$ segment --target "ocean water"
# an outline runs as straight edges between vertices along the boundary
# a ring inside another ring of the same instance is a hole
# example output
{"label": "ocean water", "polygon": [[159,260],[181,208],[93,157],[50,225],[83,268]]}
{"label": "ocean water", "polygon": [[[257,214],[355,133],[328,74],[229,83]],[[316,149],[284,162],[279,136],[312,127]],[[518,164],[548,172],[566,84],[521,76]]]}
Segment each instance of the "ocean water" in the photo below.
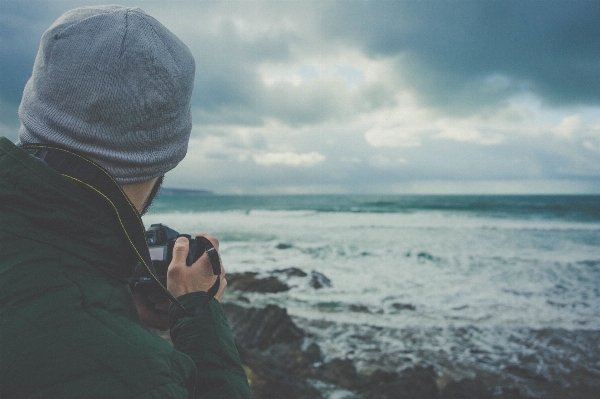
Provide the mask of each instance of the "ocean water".
{"label": "ocean water", "polygon": [[[349,358],[366,371],[377,368],[398,370],[415,365],[433,365],[438,373],[458,377],[487,376],[502,383],[516,384],[530,394],[540,395],[546,385],[565,387],[600,383],[600,196],[216,196],[164,190],[144,219],[145,224],[162,223],[183,233],[207,232],[219,238],[221,255],[227,272],[257,271],[266,275],[274,271],[293,267],[325,275],[332,286],[314,290],[305,278],[290,278],[291,291],[275,294],[242,294],[253,307],[273,302],[288,309],[288,314],[320,344],[326,358]],[[239,293],[227,292],[228,300],[239,300]]]}

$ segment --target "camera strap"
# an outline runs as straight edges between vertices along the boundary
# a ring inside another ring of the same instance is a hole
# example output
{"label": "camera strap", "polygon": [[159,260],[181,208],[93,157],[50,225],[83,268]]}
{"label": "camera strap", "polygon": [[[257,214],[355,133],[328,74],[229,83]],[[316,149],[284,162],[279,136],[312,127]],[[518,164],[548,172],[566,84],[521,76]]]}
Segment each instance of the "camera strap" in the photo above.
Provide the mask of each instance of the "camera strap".
{"label": "camera strap", "polygon": [[220,282],[221,266],[221,262],[220,257],[216,249],[211,242],[211,241],[204,237],[200,236],[195,239],[201,241],[202,241],[205,247],[205,252],[207,255],[211,264],[213,270],[213,274],[217,276],[216,280],[212,287],[207,291],[208,297],[209,300],[216,295],[219,288]]}
{"label": "camera strap", "polygon": [[[172,303],[182,310],[186,315],[193,316],[197,314],[198,310],[191,311],[185,308],[167,289],[160,281],[153,266],[145,237],[145,229],[139,214],[137,210],[119,185],[106,170],[89,159],[63,148],[37,144],[28,144],[20,147],[25,151],[39,159],[62,175],[89,188],[110,204],[116,215],[122,229],[137,257],[139,262],[147,269],[148,273],[155,281]],[[207,240],[214,251],[218,260],[218,254],[211,243]],[[212,264],[213,260],[207,246],[207,252]],[[217,278],[217,291],[220,278]],[[220,275],[220,261],[218,266]],[[209,298],[216,294],[216,290]],[[213,263],[213,271],[215,267]]]}

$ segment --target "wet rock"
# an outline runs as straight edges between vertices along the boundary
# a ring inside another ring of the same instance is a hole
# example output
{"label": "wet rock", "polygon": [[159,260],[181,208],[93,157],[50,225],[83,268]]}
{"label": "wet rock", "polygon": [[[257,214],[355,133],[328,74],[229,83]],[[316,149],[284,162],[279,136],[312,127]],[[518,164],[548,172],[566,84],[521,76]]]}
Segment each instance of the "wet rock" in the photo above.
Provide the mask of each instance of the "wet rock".
{"label": "wet rock", "polygon": [[272,399],[276,398],[295,399],[320,399],[322,396],[319,391],[302,379],[295,378],[286,373],[276,369],[269,369],[261,367],[246,365],[244,368],[248,377],[249,382],[253,399]]}
{"label": "wet rock", "polygon": [[368,307],[363,305],[356,304],[352,304],[349,306],[349,310],[353,312],[362,313],[370,313],[370,311]]}
{"label": "wet rock", "polygon": [[350,390],[356,390],[364,386],[365,382],[363,377],[359,375],[352,361],[348,359],[337,359],[337,358],[321,365],[315,370],[314,377],[322,381],[338,386],[338,387]]}
{"label": "wet rock", "polygon": [[227,285],[229,289],[237,290],[247,292],[251,292],[274,293],[288,291],[290,287],[275,277],[272,276],[264,278],[257,278],[258,273],[252,272],[245,272],[243,273],[233,273],[227,274]]}
{"label": "wet rock", "polygon": [[420,399],[437,398],[437,388],[435,384],[435,376],[431,368],[414,368],[400,374],[378,371],[369,376],[358,372],[353,362],[348,359],[334,359],[324,363],[320,347],[316,343],[304,344],[308,338],[291,320],[286,310],[275,305],[269,305],[262,309],[248,308],[233,304],[223,304],[224,308],[236,341],[241,358],[249,378],[254,399],[269,398],[322,398],[321,394],[308,380],[317,380],[338,388],[348,390],[360,395],[365,399],[388,398]]}
{"label": "wet rock", "polygon": [[[280,280],[285,281],[289,280],[293,278],[302,278],[309,277],[308,284],[311,287],[317,289],[325,287],[331,287],[332,285],[330,280],[326,276],[321,273],[315,271],[311,271],[310,276],[302,270],[294,267],[290,268],[272,271],[271,274],[277,276]],[[296,279],[295,282],[299,282]]]}
{"label": "wet rock", "polygon": [[543,383],[549,382],[547,378],[542,375],[535,372],[524,367],[516,365],[510,365],[505,368],[507,372],[525,379],[528,379]]}
{"label": "wet rock", "polygon": [[527,397],[521,395],[521,394],[518,388],[502,388],[502,393],[500,397],[502,399],[527,399]]}
{"label": "wet rock", "polygon": [[417,255],[417,259],[420,261],[425,261],[425,260],[429,261],[433,261],[434,259],[434,257],[430,254],[426,252],[419,252]]}
{"label": "wet rock", "polygon": [[246,308],[233,304],[224,304],[223,306],[233,333],[239,352],[249,380],[253,399],[285,398],[290,399],[318,399],[322,397],[319,391],[307,382],[307,375],[314,363],[322,360],[320,349],[314,342],[302,351],[302,345],[304,334],[293,322],[289,317],[286,310],[275,305],[269,305],[264,308]]}
{"label": "wet rock", "polygon": [[319,345],[314,342],[307,346],[307,347],[304,352],[306,357],[308,361],[314,365],[314,364],[321,363],[323,360],[323,356],[320,348]]}
{"label": "wet rock", "polygon": [[[532,366],[536,358],[519,357],[520,363],[502,367],[502,373],[512,378],[503,379],[488,375],[480,375],[475,379],[452,381],[450,377],[437,378],[433,368],[417,366],[399,373],[379,370],[367,375],[358,371],[352,360],[334,359],[326,362],[317,342],[295,325],[285,309],[272,305],[260,309],[231,304],[223,304],[230,323],[242,361],[250,380],[254,399],[273,398],[296,399],[330,397],[348,397],[366,399],[472,399],[532,399],[518,390],[522,389],[529,394],[550,399],[594,399],[598,397],[598,374],[594,371],[574,370],[567,381],[557,381],[548,376],[538,374]],[[555,345],[558,339],[569,339],[581,336],[562,331],[558,334],[547,330],[539,330],[537,342],[543,342]],[[300,269],[291,268],[273,272],[304,278]],[[398,303],[403,310],[401,295],[384,299],[387,307]],[[518,387],[502,387],[508,381],[520,381]],[[468,335],[471,330],[458,328],[457,334]],[[597,332],[591,331],[589,337],[597,343]],[[470,350],[472,354],[484,354],[488,352],[475,349]],[[326,329],[332,322],[321,321],[319,325]],[[538,395],[532,387],[543,387],[543,393]],[[340,308],[336,302],[326,304],[334,309]],[[396,365],[403,358],[395,356]],[[250,273],[253,278],[257,273]]]}
{"label": "wet rock", "polygon": [[307,282],[310,287],[317,289],[332,286],[331,282],[324,274],[314,271],[311,272],[310,276],[302,270],[294,267],[293,268],[281,269],[270,272],[271,276],[258,278],[259,274],[255,272],[233,273],[227,274],[228,288],[235,290],[247,292],[275,293],[287,291],[291,288],[286,282],[289,280],[294,282],[292,286],[303,280],[291,280],[296,279],[309,278]]}
{"label": "wet rock", "polygon": [[363,399],[438,399],[438,389],[436,383],[436,376],[433,367],[422,367],[418,366],[413,368],[405,370],[400,374],[385,372],[376,372],[372,374],[369,383],[369,387],[363,394]]}
{"label": "wet rock", "polygon": [[326,276],[321,273],[312,270],[311,275],[311,279],[309,283],[310,286],[316,289],[322,288],[325,287],[330,287],[332,286],[331,282]]}
{"label": "wet rock", "polygon": [[292,267],[293,268],[280,269],[273,271],[273,274],[276,274],[280,276],[291,277],[306,277],[307,273],[302,270],[298,268]]}
{"label": "wet rock", "polygon": [[479,379],[463,379],[462,380],[449,382],[442,391],[440,397],[442,399],[494,399],[494,395],[490,391]]}
{"label": "wet rock", "polygon": [[230,325],[235,338],[245,348],[252,348],[265,349],[277,343],[299,343],[304,335],[304,334],[292,321],[289,317],[285,308],[281,308],[275,305],[267,305],[264,309],[254,308],[244,308],[234,305],[224,305],[225,310],[228,314]]}
{"label": "wet rock", "polygon": [[408,303],[394,303],[390,305],[394,310],[399,311],[407,310],[411,311],[415,311],[416,309],[415,305]]}

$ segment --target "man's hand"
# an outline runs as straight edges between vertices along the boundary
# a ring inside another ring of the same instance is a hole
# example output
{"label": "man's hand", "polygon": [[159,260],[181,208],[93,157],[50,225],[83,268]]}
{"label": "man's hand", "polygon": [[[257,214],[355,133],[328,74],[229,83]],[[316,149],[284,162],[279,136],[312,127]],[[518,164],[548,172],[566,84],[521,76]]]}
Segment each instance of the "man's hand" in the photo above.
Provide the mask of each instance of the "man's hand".
{"label": "man's hand", "polygon": [[[167,272],[167,289],[176,297],[189,293],[201,291],[207,292],[212,287],[216,280],[216,278],[220,278],[220,285],[215,297],[219,301],[223,300],[224,293],[227,283],[223,266],[221,265],[221,273],[218,277],[214,275],[213,270],[208,256],[205,252],[195,263],[190,266],[186,266],[186,259],[189,249],[189,241],[184,237],[179,237],[174,246],[172,260]],[[217,239],[207,234],[200,234],[196,235],[207,238],[218,251],[219,243]]]}

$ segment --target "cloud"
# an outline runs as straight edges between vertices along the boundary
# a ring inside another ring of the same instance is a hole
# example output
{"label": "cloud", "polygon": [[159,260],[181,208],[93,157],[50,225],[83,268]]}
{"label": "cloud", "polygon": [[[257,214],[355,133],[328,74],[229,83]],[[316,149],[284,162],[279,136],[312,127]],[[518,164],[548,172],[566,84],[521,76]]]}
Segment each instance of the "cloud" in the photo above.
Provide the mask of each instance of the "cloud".
{"label": "cloud", "polygon": [[29,4],[25,4],[21,2],[1,1],[0,6],[0,135],[5,136],[11,140],[16,141],[20,123],[17,112],[25,84],[30,77],[40,38],[51,22],[53,17],[57,17],[61,13],[56,13],[49,4],[40,2],[33,7]]}
{"label": "cloud", "polygon": [[531,1],[508,0],[499,2],[475,1],[447,2],[424,2],[404,1],[386,2],[384,7],[378,2],[336,2],[328,4],[321,27],[327,36],[349,43],[357,43],[371,57],[402,57],[398,65],[398,72],[403,75],[403,83],[412,87],[425,103],[459,113],[503,102],[511,96],[526,91],[531,91],[550,104],[600,104],[600,26],[597,22],[600,6],[599,2]]}
{"label": "cloud", "polygon": [[[315,26],[320,17],[320,8],[313,3],[309,6],[296,2],[220,2],[215,4],[200,3],[194,6],[184,3],[169,15],[158,18],[183,38],[196,58],[197,70],[193,101],[195,122],[206,125],[231,124],[261,126],[273,121],[295,127],[350,119],[367,112],[386,107],[393,103],[394,91],[383,79],[389,73],[382,70],[381,63],[373,61],[359,51],[348,50],[340,51],[335,43],[323,38]],[[149,12],[154,11],[155,5],[143,8]],[[192,20],[186,14],[195,15]]]}
{"label": "cloud", "polygon": [[577,132],[582,128],[582,124],[580,115],[576,115],[566,116],[554,130],[556,134],[567,139],[572,139]]}
{"label": "cloud", "polygon": [[376,126],[370,129],[365,133],[365,139],[368,144],[374,147],[416,147],[420,146],[422,142],[420,136],[427,131],[426,130],[420,129],[413,129],[409,127],[406,127],[399,125],[383,127]]}
{"label": "cloud", "polygon": [[596,140],[594,141],[590,140],[587,140],[583,141],[583,146],[587,149],[594,152],[600,152],[600,140]]}
{"label": "cloud", "polygon": [[21,99],[23,89],[30,76],[41,35],[47,28],[47,18],[44,14],[54,14],[46,3],[36,3],[36,7],[24,6],[18,2],[2,1],[0,5],[0,95],[4,106],[17,106]]}
{"label": "cloud", "polygon": [[[474,121],[471,117],[470,120],[460,120],[456,121],[445,119],[438,122],[437,125],[440,132],[434,138],[452,140],[460,142],[467,142],[476,143],[482,145],[498,145],[504,141],[504,134],[496,132],[492,129],[485,127],[483,129],[478,126],[478,121]],[[482,132],[482,130],[492,130],[491,132]]]}
{"label": "cloud", "polygon": [[299,154],[291,152],[274,153],[270,152],[269,153],[259,154],[253,156],[254,161],[259,165],[270,166],[276,165],[293,166],[314,166],[324,161],[325,157],[321,154],[314,152]]}

